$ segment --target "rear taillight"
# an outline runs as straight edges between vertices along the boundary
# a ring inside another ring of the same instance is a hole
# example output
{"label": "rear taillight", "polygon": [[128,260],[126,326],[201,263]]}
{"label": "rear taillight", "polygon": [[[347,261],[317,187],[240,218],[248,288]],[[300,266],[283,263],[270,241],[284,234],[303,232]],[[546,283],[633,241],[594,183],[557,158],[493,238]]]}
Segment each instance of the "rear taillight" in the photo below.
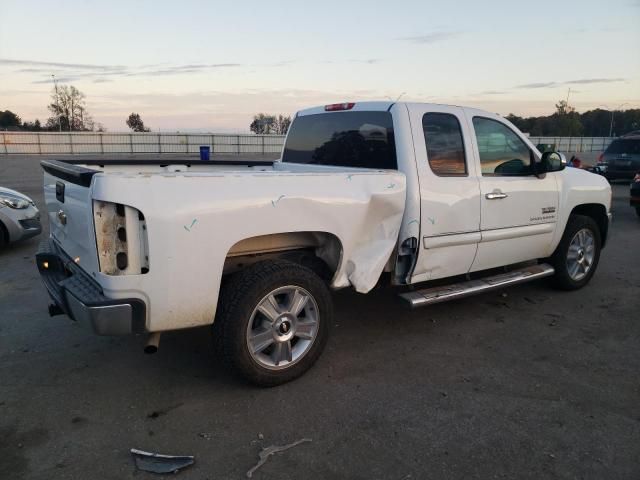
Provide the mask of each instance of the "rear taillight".
{"label": "rear taillight", "polygon": [[640,173],[637,173],[634,178],[633,181],[636,182],[640,182]]}
{"label": "rear taillight", "polygon": [[331,112],[332,111],[340,111],[351,110],[355,105],[355,103],[351,102],[349,103],[339,103],[327,105],[325,107],[325,111]]}
{"label": "rear taillight", "polygon": [[146,222],[143,214],[139,210],[125,205],[94,200],[93,205],[95,230],[100,272],[109,275],[130,275],[143,274],[149,272],[149,264],[148,243],[146,229]]}
{"label": "rear taillight", "polygon": [[603,163],[604,153],[605,152],[601,153],[598,157],[597,162],[599,163]]}

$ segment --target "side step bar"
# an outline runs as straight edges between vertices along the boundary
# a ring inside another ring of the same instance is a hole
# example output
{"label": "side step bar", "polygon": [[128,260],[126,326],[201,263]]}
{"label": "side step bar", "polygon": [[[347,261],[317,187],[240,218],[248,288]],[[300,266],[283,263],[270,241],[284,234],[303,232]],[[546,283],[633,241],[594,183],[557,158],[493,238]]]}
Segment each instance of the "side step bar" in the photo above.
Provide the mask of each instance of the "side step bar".
{"label": "side step bar", "polygon": [[505,273],[479,279],[404,293],[399,295],[411,308],[415,308],[465,297],[504,287],[518,284],[550,276],[554,274],[554,268],[550,265],[544,264],[530,266]]}

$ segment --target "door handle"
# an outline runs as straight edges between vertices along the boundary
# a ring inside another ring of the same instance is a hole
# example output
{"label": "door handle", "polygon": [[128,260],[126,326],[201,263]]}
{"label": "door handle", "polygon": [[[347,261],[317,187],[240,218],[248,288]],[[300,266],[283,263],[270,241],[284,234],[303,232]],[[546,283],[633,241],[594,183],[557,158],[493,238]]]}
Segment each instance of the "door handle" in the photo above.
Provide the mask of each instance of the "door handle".
{"label": "door handle", "polygon": [[490,200],[503,199],[508,197],[508,195],[504,193],[500,190],[499,189],[495,189],[490,193],[485,194],[486,199]]}

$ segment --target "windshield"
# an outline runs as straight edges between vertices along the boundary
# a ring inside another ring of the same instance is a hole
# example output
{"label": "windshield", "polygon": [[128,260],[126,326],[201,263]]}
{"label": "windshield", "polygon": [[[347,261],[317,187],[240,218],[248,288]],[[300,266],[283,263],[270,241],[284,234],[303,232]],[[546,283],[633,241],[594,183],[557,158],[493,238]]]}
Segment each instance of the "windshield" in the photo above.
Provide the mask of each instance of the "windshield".
{"label": "windshield", "polygon": [[640,154],[640,139],[619,139],[613,141],[606,150],[605,154],[606,153],[611,154]]}
{"label": "windshield", "polygon": [[376,111],[372,112],[359,111],[355,112],[339,112],[300,116],[295,119],[288,135],[282,159],[283,162],[381,169],[397,169],[397,165],[392,118],[391,113]]}

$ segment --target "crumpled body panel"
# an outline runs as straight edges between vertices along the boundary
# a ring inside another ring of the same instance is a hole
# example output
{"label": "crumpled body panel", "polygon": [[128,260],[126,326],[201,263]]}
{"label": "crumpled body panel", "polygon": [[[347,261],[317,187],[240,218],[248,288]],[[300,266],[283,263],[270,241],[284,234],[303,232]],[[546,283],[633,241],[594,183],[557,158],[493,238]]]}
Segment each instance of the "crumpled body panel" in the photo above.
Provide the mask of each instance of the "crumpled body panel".
{"label": "crumpled body panel", "polygon": [[339,249],[330,245],[319,248],[318,255],[338,266],[331,285],[336,288],[351,286],[363,294],[373,288],[395,248],[404,210],[406,190],[404,175],[399,172],[345,169],[315,170],[285,170],[286,166],[277,164],[273,169],[239,171],[150,174],[115,173],[95,175],[92,190],[93,199],[125,204],[140,210],[146,218],[149,246],[149,272],[144,275],[110,277],[97,272],[96,276],[107,295],[116,298],[136,296],[148,303],[147,329],[151,331],[178,329],[213,323],[224,263],[230,249],[240,241],[257,236],[290,232],[321,232],[330,234],[339,241]]}

